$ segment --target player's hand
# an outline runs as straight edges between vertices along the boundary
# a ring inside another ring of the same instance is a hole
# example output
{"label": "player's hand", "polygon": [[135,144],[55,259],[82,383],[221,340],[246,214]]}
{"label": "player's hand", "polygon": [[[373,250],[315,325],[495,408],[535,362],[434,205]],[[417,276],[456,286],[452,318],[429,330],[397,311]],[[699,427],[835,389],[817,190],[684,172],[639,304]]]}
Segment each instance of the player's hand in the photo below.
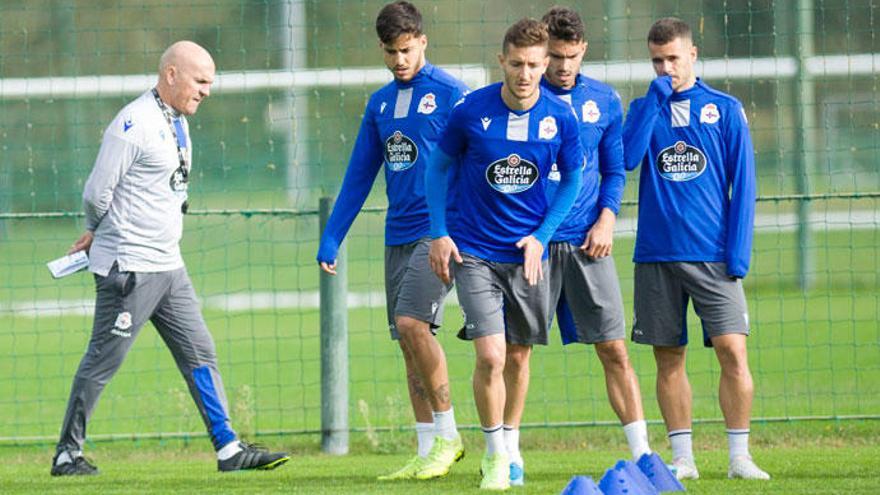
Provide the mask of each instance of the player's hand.
{"label": "player's hand", "polygon": [[608,256],[612,253],[613,241],[613,231],[616,220],[615,214],[609,208],[603,208],[598,219],[587,233],[584,243],[580,248],[587,256],[596,259]]}
{"label": "player's hand", "polygon": [[429,251],[429,262],[432,270],[444,284],[450,284],[452,281],[452,276],[450,270],[450,259],[452,259],[457,263],[461,264],[463,261],[456,245],[450,236],[444,236],[432,240]]}
{"label": "player's hand", "polygon": [[88,252],[93,241],[94,235],[92,231],[86,231],[79,239],[72,244],[67,254],[71,254],[79,251],[83,251]]}
{"label": "player's hand", "polygon": [[544,250],[544,247],[538,239],[530,235],[519,240],[515,245],[524,251],[524,276],[530,286],[533,286],[543,279],[542,263],[541,263]]}
{"label": "player's hand", "polygon": [[658,100],[662,102],[668,99],[673,93],[672,80],[670,76],[661,76],[654,79],[650,84],[648,92],[658,98]]}
{"label": "player's hand", "polygon": [[337,275],[336,267],[337,265],[335,262],[331,263],[321,261],[319,265],[321,270],[331,275]]}

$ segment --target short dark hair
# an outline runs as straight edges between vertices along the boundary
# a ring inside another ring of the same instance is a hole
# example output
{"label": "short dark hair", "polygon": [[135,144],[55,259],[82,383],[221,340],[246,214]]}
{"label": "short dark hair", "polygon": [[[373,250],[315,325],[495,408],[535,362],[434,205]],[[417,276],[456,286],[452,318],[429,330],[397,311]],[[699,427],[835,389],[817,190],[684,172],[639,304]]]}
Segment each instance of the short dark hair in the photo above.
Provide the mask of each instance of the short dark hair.
{"label": "short dark hair", "polygon": [[665,45],[679,38],[685,39],[693,41],[692,31],[689,25],[681,19],[674,17],[668,17],[657,20],[649,30],[647,38],[648,43],[658,45]]}
{"label": "short dark hair", "polygon": [[552,6],[542,18],[542,21],[547,25],[550,38],[556,39],[568,42],[579,42],[585,40],[585,28],[581,16],[574,10],[570,8],[562,6]]}
{"label": "short dark hair", "polygon": [[544,23],[531,18],[523,18],[515,23],[506,31],[503,42],[503,52],[506,53],[509,45],[520,48],[535,46],[540,45],[546,46],[549,38],[547,27]]}
{"label": "short dark hair", "polygon": [[402,35],[407,34],[416,37],[422,35],[422,17],[419,10],[411,3],[404,0],[400,0],[385,5],[380,11],[376,20],[376,32],[381,42],[387,44],[392,42]]}

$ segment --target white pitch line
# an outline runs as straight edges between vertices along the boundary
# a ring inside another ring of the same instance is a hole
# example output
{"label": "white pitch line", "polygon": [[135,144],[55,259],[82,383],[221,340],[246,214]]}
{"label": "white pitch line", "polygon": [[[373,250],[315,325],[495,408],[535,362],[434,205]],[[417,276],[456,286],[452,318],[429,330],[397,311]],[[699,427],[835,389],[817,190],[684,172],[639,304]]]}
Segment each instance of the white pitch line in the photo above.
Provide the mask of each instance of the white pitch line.
{"label": "white pitch line", "polygon": [[[262,291],[212,295],[203,298],[202,305],[206,309],[230,312],[244,312],[258,310],[319,309],[320,296],[318,291],[299,291],[277,292]],[[15,302],[0,304],[0,316],[28,317],[92,316],[94,312],[94,299],[58,299]],[[868,230],[880,228],[880,211],[867,210],[811,212],[809,222],[814,232],[850,230]],[[792,213],[780,214],[760,214],[756,216],[755,231],[761,233],[792,232],[798,228],[797,214]],[[385,307],[385,291],[349,292],[346,306],[350,309]],[[636,218],[620,218],[615,226],[615,236],[619,238],[631,238],[635,236]],[[450,306],[458,303],[454,290],[446,302]]]}

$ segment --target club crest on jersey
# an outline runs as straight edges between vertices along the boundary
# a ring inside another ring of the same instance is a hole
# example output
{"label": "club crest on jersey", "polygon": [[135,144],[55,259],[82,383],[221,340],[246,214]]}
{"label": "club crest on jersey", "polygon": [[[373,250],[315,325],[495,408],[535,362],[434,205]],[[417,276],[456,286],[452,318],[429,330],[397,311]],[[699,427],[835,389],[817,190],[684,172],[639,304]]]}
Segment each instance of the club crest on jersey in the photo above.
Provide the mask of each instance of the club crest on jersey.
{"label": "club crest on jersey", "polygon": [[498,160],[490,164],[486,170],[486,178],[491,187],[502,193],[509,194],[519,193],[528,190],[537,182],[539,174],[538,167],[531,162],[522,158],[518,154],[514,153],[506,157]]}
{"label": "club crest on jersey", "polygon": [[420,101],[418,106],[417,113],[425,114],[427,115],[432,113],[436,110],[437,106],[435,95],[432,93],[428,93],[422,97]]}
{"label": "club crest on jersey", "polygon": [[700,123],[714,124],[718,121],[720,117],[720,113],[717,107],[714,103],[708,103],[702,107],[700,113]]}
{"label": "club crest on jersey", "polygon": [[411,139],[404,135],[399,131],[395,131],[385,142],[384,152],[386,165],[392,172],[398,172],[406,170],[412,167],[418,158],[418,150],[416,145]]}
{"label": "club crest on jersey", "polygon": [[601,116],[601,113],[596,102],[593,100],[587,100],[582,107],[582,121],[589,123],[597,123]]}
{"label": "club crest on jersey", "polygon": [[547,116],[539,122],[539,138],[548,140],[553,139],[556,135],[558,130],[555,118],[551,116]]}
{"label": "club crest on jersey", "polygon": [[678,141],[672,146],[663,149],[657,157],[656,164],[657,169],[661,177],[667,180],[678,182],[688,181],[694,179],[699,176],[705,171],[707,162],[706,156],[701,150],[682,141]]}

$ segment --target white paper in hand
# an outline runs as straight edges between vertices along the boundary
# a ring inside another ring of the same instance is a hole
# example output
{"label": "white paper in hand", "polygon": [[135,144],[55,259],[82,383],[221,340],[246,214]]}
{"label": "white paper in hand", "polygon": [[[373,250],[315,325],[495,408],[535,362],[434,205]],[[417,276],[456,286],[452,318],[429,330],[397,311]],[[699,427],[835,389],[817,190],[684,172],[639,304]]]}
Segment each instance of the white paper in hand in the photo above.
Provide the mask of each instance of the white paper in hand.
{"label": "white paper in hand", "polygon": [[85,269],[89,266],[89,261],[85,251],[78,251],[47,263],[48,268],[54,278],[58,279],[72,274]]}

